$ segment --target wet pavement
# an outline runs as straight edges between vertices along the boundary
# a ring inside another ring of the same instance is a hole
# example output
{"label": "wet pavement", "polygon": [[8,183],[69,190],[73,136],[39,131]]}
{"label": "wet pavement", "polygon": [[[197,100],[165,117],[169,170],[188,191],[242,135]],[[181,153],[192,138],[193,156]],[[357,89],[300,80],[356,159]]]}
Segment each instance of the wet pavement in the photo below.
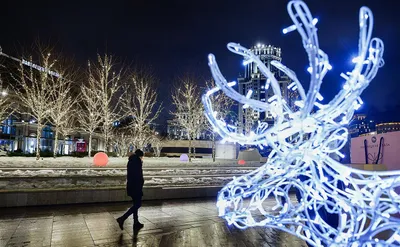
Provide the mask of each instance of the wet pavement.
{"label": "wet pavement", "polygon": [[225,221],[218,217],[214,199],[188,200],[145,201],[139,212],[139,219],[145,226],[139,231],[133,231],[132,216],[125,222],[124,231],[120,230],[115,219],[121,215],[130,207],[130,203],[106,203],[37,207],[13,208],[0,208],[0,247],[10,246],[75,246],[79,247],[88,246],[147,246],[152,247],[207,246],[241,246],[245,247],[266,246],[306,247],[305,242],[287,233],[273,229],[259,227],[240,230],[232,226],[228,226]]}

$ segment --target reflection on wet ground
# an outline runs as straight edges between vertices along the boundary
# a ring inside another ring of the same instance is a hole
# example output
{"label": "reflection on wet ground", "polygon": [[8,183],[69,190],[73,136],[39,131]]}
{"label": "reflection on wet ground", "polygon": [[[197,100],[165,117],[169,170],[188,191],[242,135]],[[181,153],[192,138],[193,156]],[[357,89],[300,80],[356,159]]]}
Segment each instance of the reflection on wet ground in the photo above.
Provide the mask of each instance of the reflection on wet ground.
{"label": "reflection on wet ground", "polygon": [[56,206],[13,208],[0,208],[0,247],[7,246],[75,246],[79,247],[86,246],[147,246],[151,247],[207,246],[272,246],[305,247],[305,242],[287,233],[273,229],[260,227],[240,230],[232,226],[228,226],[225,221],[218,217],[214,199],[196,199],[188,200],[145,201],[139,213],[140,220],[145,226],[139,231],[133,231],[132,216],[127,220],[124,227],[124,231],[120,230],[115,219],[121,215],[129,207],[131,203],[112,203]]}

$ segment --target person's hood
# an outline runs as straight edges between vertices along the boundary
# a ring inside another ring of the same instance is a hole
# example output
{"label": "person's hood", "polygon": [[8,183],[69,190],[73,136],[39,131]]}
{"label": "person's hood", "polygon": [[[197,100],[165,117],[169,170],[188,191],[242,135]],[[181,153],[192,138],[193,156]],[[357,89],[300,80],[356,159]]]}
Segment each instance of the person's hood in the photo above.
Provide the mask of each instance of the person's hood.
{"label": "person's hood", "polygon": [[140,160],[139,156],[138,156],[135,154],[134,154],[129,157],[129,161],[134,160]]}

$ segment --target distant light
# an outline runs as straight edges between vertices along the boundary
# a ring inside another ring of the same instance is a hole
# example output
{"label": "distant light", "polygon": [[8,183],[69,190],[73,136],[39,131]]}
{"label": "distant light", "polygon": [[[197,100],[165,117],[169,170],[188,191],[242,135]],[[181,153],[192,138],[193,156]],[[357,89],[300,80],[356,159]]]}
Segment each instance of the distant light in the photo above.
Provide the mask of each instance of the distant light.
{"label": "distant light", "polygon": [[307,70],[309,73],[312,73],[312,67],[308,67]]}
{"label": "distant light", "polygon": [[7,96],[8,93],[6,91],[2,91],[1,95],[2,93],[2,96]]}

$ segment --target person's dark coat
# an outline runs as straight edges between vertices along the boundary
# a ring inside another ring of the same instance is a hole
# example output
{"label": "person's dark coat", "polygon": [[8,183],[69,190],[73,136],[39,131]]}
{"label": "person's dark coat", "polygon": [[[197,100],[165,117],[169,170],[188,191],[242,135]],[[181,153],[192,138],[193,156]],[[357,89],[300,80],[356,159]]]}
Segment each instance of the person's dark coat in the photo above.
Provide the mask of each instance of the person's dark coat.
{"label": "person's dark coat", "polygon": [[143,195],[143,186],[144,182],[142,166],[142,161],[136,154],[129,156],[129,160],[127,166],[127,195],[133,198],[142,197]]}

